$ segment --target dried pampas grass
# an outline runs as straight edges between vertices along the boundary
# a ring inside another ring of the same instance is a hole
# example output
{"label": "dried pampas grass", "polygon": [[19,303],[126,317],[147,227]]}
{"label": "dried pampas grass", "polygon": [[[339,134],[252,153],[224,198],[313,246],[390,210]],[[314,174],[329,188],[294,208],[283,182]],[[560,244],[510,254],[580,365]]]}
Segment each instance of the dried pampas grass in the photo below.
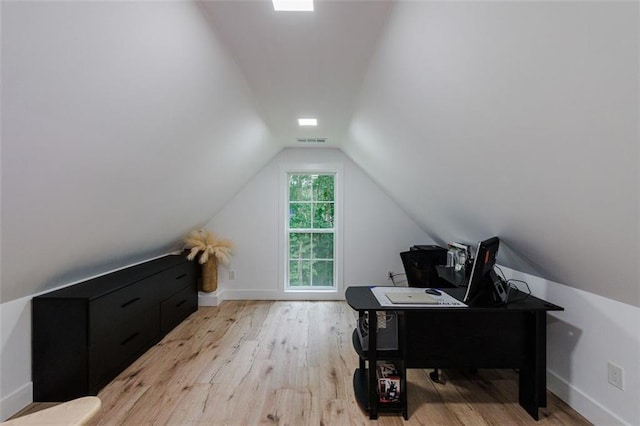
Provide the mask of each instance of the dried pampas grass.
{"label": "dried pampas grass", "polygon": [[227,239],[218,239],[216,236],[205,229],[199,229],[191,232],[184,240],[185,248],[190,250],[187,260],[194,260],[200,254],[198,260],[200,264],[204,264],[208,261],[209,256],[213,256],[220,262],[224,264],[229,263],[232,253],[233,243]]}

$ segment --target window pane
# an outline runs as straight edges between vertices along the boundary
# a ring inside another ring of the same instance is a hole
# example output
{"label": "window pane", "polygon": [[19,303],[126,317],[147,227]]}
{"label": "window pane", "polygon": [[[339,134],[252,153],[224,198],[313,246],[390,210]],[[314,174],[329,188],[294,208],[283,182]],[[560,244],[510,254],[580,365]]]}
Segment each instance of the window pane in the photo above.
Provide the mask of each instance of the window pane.
{"label": "window pane", "polygon": [[312,201],[313,181],[313,177],[310,175],[289,175],[289,189],[290,193],[289,198],[292,201]]}
{"label": "window pane", "polygon": [[326,229],[327,228],[333,228],[334,224],[334,204],[322,202],[323,203],[315,203],[314,206],[314,223],[313,221],[314,228]]}
{"label": "window pane", "polygon": [[333,261],[313,261],[313,286],[333,286]]}
{"label": "window pane", "polygon": [[310,286],[311,282],[310,278],[311,276],[310,272],[311,268],[311,261],[305,261],[299,260],[293,261],[293,260],[289,262],[289,285],[293,287],[298,286]]}
{"label": "window pane", "polygon": [[314,200],[321,201],[334,201],[334,175],[318,175],[313,182],[313,186]]}
{"label": "window pane", "polygon": [[290,259],[309,259],[311,256],[311,234],[307,233],[290,233],[289,237]]}
{"label": "window pane", "polygon": [[[301,289],[305,287],[333,287],[337,284],[334,282],[335,214],[335,175],[331,173],[321,174],[313,174],[296,173],[287,175],[289,196],[288,202],[288,269],[289,287]],[[323,232],[296,232],[304,229],[317,229]]]}
{"label": "window pane", "polygon": [[334,237],[333,233],[317,233],[313,235],[313,259],[333,259],[333,245]]}
{"label": "window pane", "polygon": [[305,203],[304,204],[291,202],[290,206],[289,227],[294,229],[298,228],[311,228],[312,225],[311,220],[311,204]]}

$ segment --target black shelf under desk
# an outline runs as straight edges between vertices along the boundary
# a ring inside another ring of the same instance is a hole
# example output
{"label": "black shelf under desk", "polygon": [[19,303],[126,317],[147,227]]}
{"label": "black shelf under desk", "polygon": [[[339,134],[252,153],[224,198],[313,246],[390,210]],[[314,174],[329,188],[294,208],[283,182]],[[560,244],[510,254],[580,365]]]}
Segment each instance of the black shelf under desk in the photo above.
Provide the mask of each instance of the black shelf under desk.
{"label": "black shelf under desk", "polygon": [[[376,410],[378,412],[395,412],[403,414],[404,418],[407,419],[406,398],[404,395],[405,390],[401,388],[402,394],[400,402],[381,402],[376,400],[374,404],[370,403],[368,380],[369,381],[369,368],[364,369],[358,368],[354,370],[353,380],[354,394],[359,405],[367,412],[371,412],[373,405],[377,405]],[[406,379],[402,381],[406,383]],[[375,376],[375,371],[373,373]]]}
{"label": "black shelf under desk", "polygon": [[[363,348],[358,334],[357,329],[354,329],[352,336],[352,341],[354,349],[362,360],[369,360],[369,351]],[[402,354],[400,350],[384,350],[378,349],[376,358],[379,360],[402,360]]]}
{"label": "black shelf under desk", "polygon": [[[353,330],[352,341],[354,349],[359,356],[359,367],[354,371],[353,380],[354,393],[358,403],[369,415],[370,419],[377,419],[379,413],[385,413],[392,412],[401,413],[406,420],[408,417],[406,383],[406,366],[403,354],[403,347],[404,339],[402,334],[404,329],[404,316],[400,313],[395,313],[397,323],[397,350],[377,349],[377,334],[370,330],[377,330],[377,315],[375,311],[359,311],[359,322],[367,312],[369,320],[368,329],[369,329],[368,348],[363,348],[357,328]],[[380,401],[381,397],[378,392],[378,384],[377,367],[379,361],[393,364],[398,373],[399,383],[399,401]]]}

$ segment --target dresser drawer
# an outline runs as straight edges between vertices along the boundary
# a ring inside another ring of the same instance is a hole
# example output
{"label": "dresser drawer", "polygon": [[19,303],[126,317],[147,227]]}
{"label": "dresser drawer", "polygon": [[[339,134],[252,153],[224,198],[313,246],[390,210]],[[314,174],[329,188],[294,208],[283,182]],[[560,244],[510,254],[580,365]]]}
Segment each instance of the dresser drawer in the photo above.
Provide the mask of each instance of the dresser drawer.
{"label": "dresser drawer", "polygon": [[197,310],[197,302],[198,304],[197,292],[190,286],[188,286],[166,300],[162,302],[160,307],[161,311],[161,331],[163,335],[167,333],[189,315]]}
{"label": "dresser drawer", "polygon": [[132,317],[141,312],[146,310],[155,305],[159,302],[159,298],[153,282],[154,278],[147,278],[94,300],[90,304],[89,332],[90,336],[89,344],[91,345],[100,340],[107,334],[111,333],[119,324],[130,321]]}
{"label": "dresser drawer", "polygon": [[197,284],[197,273],[199,269],[199,265],[194,262],[187,262],[164,271],[154,276],[154,285],[158,292],[159,300],[163,300],[173,295],[177,292],[186,287],[191,286],[195,288]]}
{"label": "dresser drawer", "polygon": [[159,322],[159,306],[157,305],[133,317],[129,321],[123,324],[117,329],[90,347],[89,352],[89,390],[98,391],[102,386],[112,379],[154,342],[160,337]]}

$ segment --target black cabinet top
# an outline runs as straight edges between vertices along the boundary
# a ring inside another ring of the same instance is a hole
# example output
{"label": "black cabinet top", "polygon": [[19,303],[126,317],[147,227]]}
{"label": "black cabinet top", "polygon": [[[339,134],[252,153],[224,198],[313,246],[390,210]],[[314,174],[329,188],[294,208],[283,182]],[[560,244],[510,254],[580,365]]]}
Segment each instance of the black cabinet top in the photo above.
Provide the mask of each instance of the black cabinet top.
{"label": "black cabinet top", "polygon": [[38,296],[33,300],[57,298],[74,299],[94,299],[105,295],[116,290],[159,273],[160,272],[189,261],[183,253],[178,255],[169,255],[110,273],[73,285]]}
{"label": "black cabinet top", "polygon": [[[386,311],[390,310],[399,311],[429,310],[446,311],[467,311],[471,312],[496,310],[494,311],[563,311],[564,308],[535,297],[516,290],[511,290],[509,298],[510,303],[503,305],[464,307],[426,307],[422,306],[412,307],[407,307],[381,306],[378,301],[371,291],[369,287],[347,287],[345,294],[348,305],[358,311]],[[444,288],[439,290],[446,292],[457,300],[462,300],[467,288]]]}

